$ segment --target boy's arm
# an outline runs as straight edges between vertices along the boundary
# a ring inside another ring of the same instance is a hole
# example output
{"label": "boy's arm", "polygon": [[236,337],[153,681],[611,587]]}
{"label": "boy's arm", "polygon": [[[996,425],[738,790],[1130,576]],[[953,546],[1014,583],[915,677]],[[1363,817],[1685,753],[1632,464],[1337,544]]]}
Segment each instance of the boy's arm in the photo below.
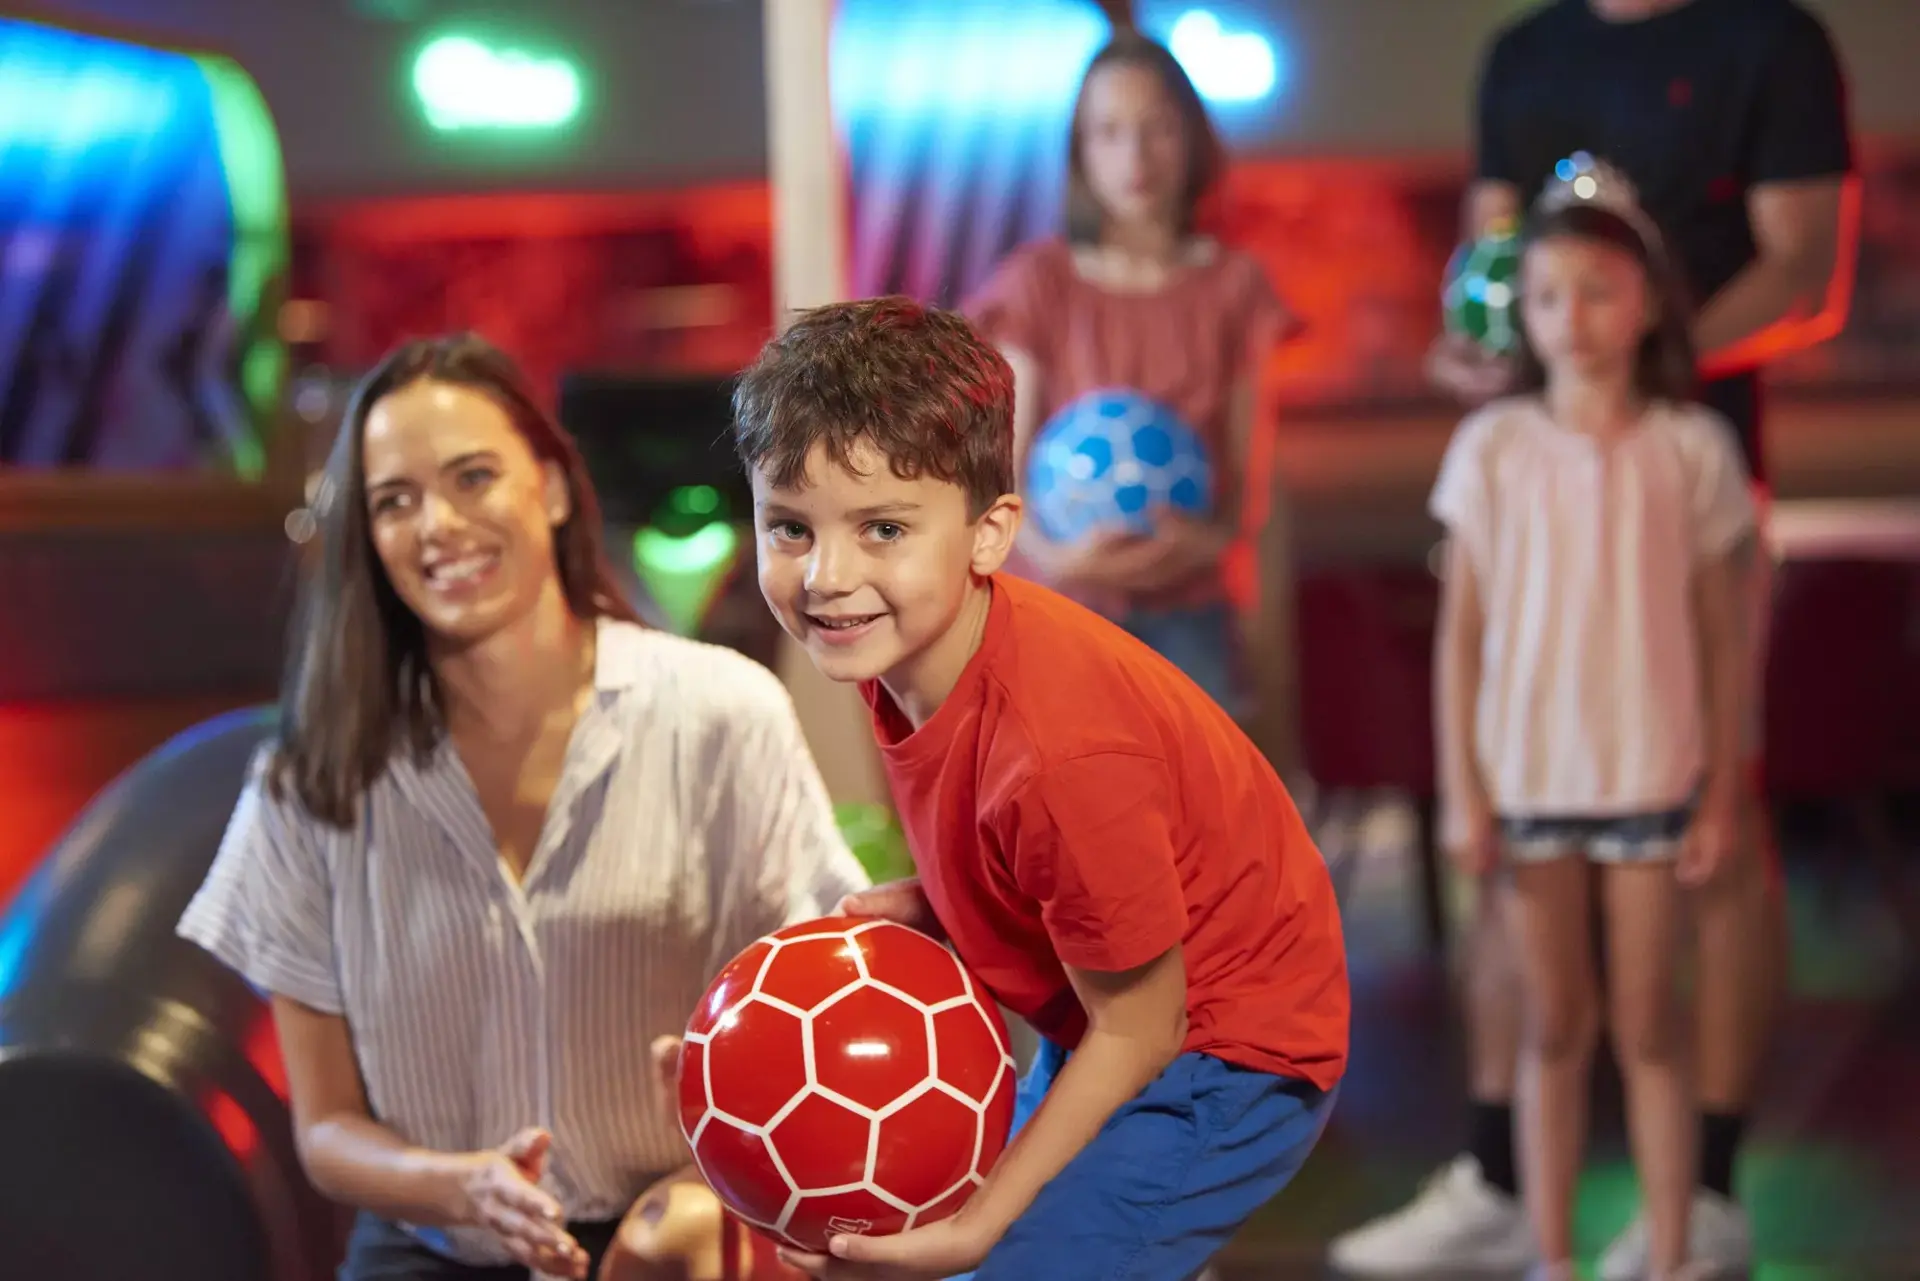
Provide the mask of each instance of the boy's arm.
{"label": "boy's arm", "polygon": [[1180,1054],[1187,1032],[1187,979],[1182,951],[1179,945],[1143,966],[1117,974],[1066,967],[1067,976],[1088,1015],[1088,1029],[1036,1112],[961,1212],[971,1232],[990,1247],[1026,1209],[1035,1197],[1094,1138],[1113,1114],[1154,1080]]}
{"label": "boy's arm", "polygon": [[997,811],[994,823],[1016,884],[1040,904],[1044,928],[1088,1019],[1088,1029],[1041,1106],[966,1205],[951,1218],[887,1238],[839,1237],[830,1242],[834,1258],[801,1256],[789,1260],[812,1275],[827,1277],[945,1277],[972,1270],[1029,1205],[1039,1190],[1079,1153],[1120,1106],[1135,1096],[1179,1054],[1186,1036],[1187,978],[1181,944],[1189,919],[1175,856],[1173,783],[1162,759],[1134,752],[1102,751],[1062,761],[1034,777]]}
{"label": "boy's arm", "polygon": [[830,1243],[832,1258],[782,1253],[782,1257],[810,1275],[823,1278],[942,1277],[973,1270],[1045,1187],[1089,1144],[1112,1115],[1156,1078],[1181,1051],[1187,1031],[1187,984],[1182,949],[1178,944],[1157,958],[1126,972],[1110,973],[1066,967],[1067,975],[1088,1016],[1088,1029],[1033,1116],[963,1208],[948,1219],[892,1237],[836,1236]]}

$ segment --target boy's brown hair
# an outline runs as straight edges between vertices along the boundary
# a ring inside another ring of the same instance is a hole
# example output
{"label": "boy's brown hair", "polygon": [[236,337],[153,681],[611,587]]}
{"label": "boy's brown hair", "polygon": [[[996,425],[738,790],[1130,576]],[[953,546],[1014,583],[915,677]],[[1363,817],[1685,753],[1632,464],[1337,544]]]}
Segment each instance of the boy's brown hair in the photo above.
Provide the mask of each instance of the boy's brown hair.
{"label": "boy's brown hair", "polygon": [[801,482],[814,447],[823,446],[828,460],[845,468],[856,445],[864,440],[885,456],[894,474],[907,480],[926,476],[962,487],[973,518],[1014,488],[1012,451],[1013,375],[1007,361],[957,314],[894,296],[824,306],[801,313],[784,333],[769,342],[737,382],[733,397],[735,446],[744,466],[762,471],[774,487],[789,488]]}

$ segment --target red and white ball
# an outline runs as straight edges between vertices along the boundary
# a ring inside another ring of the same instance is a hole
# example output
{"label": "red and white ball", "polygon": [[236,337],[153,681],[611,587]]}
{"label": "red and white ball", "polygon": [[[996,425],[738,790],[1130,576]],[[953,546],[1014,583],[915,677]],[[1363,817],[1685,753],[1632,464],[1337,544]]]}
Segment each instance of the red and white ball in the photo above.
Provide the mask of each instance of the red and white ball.
{"label": "red and white ball", "polygon": [[807,1251],[822,1252],[832,1234],[889,1235],[943,1219],[963,1206],[1008,1142],[1014,1104],[1015,1066],[1004,1021],[956,957],[932,938],[902,925],[877,919],[829,918],[786,928],[754,943],[721,971],[697,1009],[685,1034],[679,1076],[680,1120],[703,1178],[737,1216],[770,1236]]}

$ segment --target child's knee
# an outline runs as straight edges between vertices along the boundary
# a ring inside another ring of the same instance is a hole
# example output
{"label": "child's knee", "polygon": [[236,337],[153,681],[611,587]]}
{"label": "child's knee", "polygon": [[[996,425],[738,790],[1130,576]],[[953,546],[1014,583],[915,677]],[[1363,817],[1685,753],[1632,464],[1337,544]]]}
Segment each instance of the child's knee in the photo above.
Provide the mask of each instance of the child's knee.
{"label": "child's knee", "polygon": [[1680,1003],[1675,995],[1666,994],[1661,997],[1637,1000],[1616,1000],[1609,1014],[1610,1033],[1615,1055],[1623,1070],[1634,1068],[1663,1069],[1676,1066],[1685,1049]]}
{"label": "child's knee", "polygon": [[1530,1011],[1528,1041],[1534,1055],[1543,1062],[1560,1063],[1582,1060],[1591,1057],[1597,1043],[1599,1031],[1599,1013],[1596,999],[1590,991],[1564,994],[1560,999],[1540,1003]]}
{"label": "child's knee", "polygon": [[[618,1252],[634,1263],[653,1267],[680,1266],[704,1246],[717,1243],[726,1221],[719,1200],[710,1190],[696,1183],[675,1180],[658,1185],[648,1191],[621,1223],[617,1239]],[[676,1275],[649,1271],[641,1275]]]}

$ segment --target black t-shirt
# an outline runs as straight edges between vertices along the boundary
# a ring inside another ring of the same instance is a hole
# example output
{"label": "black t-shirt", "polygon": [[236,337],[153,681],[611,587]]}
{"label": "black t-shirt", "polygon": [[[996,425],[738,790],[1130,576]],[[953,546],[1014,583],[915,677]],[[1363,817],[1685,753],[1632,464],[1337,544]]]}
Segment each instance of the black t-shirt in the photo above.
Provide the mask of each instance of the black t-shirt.
{"label": "black t-shirt", "polygon": [[[1496,38],[1483,67],[1478,104],[1477,175],[1513,185],[1528,204],[1540,193],[1557,161],[1581,150],[1621,168],[1636,185],[1646,210],[1661,228],[1683,270],[1696,307],[1705,303],[1754,259],[1756,250],[1745,198],[1756,184],[1843,176],[1853,168],[1844,79],[1830,38],[1820,20],[1791,0],[1695,0],[1639,21],[1610,22],[1597,15],[1586,0],[1554,0],[1511,25]],[[1750,469],[1763,479],[1757,376],[1747,372],[1703,386],[1702,399],[1733,421]]]}

